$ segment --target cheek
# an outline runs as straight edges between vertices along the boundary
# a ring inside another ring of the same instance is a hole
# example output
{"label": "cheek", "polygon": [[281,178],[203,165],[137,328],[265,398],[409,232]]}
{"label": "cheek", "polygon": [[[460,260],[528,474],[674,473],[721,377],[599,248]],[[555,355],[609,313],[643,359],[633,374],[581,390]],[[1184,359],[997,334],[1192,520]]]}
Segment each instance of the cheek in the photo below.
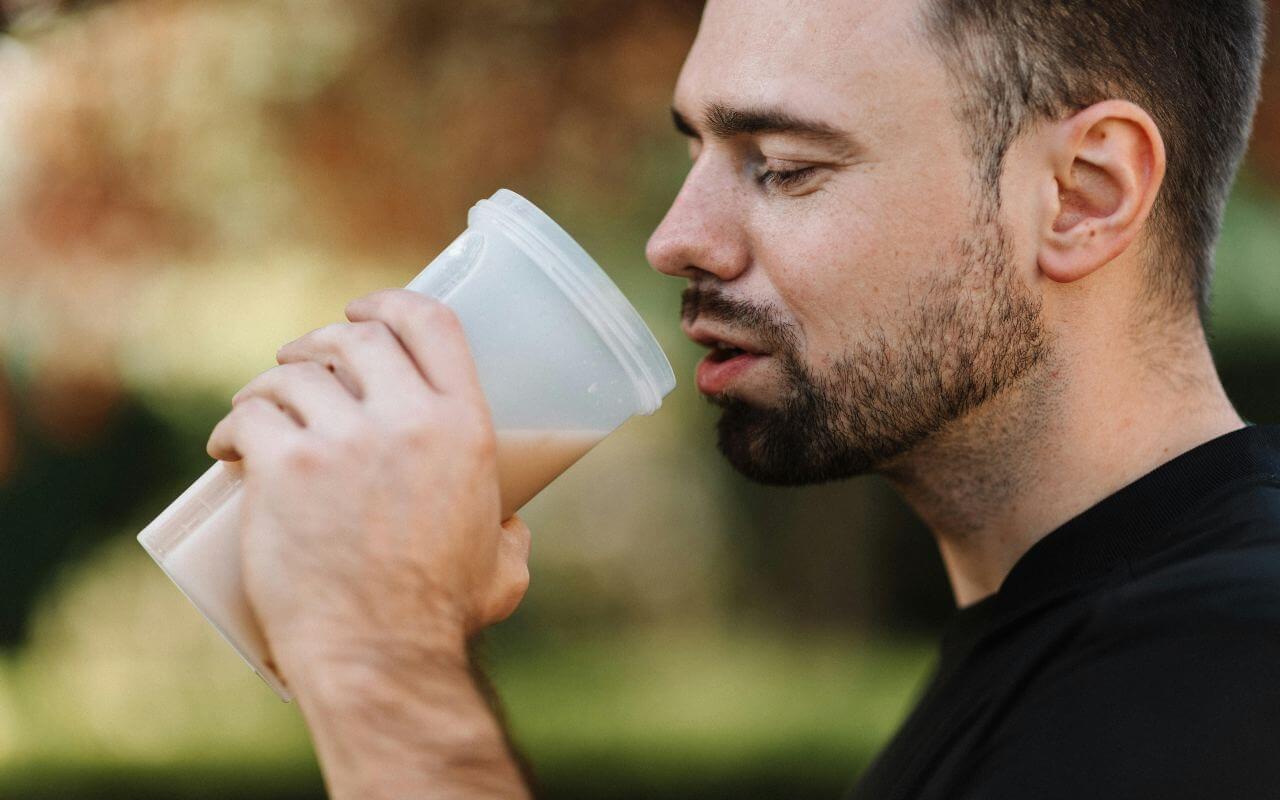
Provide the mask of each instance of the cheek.
{"label": "cheek", "polygon": [[[833,357],[865,338],[870,330],[891,330],[930,273],[946,267],[940,258],[954,232],[945,216],[945,205],[935,196],[920,198],[902,190],[910,181],[885,181],[885,186],[837,195],[837,187],[799,201],[790,218],[762,229],[760,256],[776,293],[804,334],[804,361],[818,368],[829,364]],[[803,210],[798,203],[809,201]]]}

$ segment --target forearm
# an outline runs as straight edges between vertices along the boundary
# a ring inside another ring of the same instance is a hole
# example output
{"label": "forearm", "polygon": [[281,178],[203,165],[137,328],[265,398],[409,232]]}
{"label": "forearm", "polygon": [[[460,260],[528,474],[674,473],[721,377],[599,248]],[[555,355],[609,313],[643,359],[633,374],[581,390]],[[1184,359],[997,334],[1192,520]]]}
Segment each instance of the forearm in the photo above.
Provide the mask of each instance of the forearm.
{"label": "forearm", "polygon": [[335,800],[402,800],[406,798],[530,798],[502,728],[473,677],[464,654],[434,652],[384,657],[379,664],[347,663],[311,669],[293,689],[309,726],[331,797]]}

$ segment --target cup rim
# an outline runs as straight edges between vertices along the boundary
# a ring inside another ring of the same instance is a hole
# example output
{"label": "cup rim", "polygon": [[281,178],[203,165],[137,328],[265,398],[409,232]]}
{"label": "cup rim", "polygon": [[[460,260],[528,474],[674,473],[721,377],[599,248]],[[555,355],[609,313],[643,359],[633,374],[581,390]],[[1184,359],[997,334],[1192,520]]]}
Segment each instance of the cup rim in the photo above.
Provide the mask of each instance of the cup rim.
{"label": "cup rim", "polygon": [[529,200],[508,189],[500,189],[492,197],[480,201],[472,208],[469,216],[492,220],[551,278],[589,322],[627,373],[640,396],[641,406],[637,413],[652,414],[660,407],[663,399],[675,386],[674,372],[662,348],[635,308],[599,265],[561,226]]}

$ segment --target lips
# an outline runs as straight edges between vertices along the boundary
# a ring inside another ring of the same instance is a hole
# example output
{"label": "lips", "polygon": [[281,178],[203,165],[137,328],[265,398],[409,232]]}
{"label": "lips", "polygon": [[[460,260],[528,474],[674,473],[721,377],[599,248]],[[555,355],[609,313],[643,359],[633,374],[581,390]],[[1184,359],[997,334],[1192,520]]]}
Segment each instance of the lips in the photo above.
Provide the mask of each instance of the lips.
{"label": "lips", "polygon": [[743,337],[705,327],[685,328],[685,333],[690,339],[710,349],[708,355],[699,363],[696,376],[699,390],[705,394],[718,394],[726,390],[732,382],[741,378],[745,373],[768,357],[764,349]]}
{"label": "lips", "polygon": [[705,357],[714,362],[719,363],[727,361],[739,356],[746,355],[754,355],[738,347],[722,342],[718,342],[710,346],[712,351]]}
{"label": "lips", "polygon": [[769,357],[765,355],[755,354],[738,351],[738,355],[718,355],[714,352],[705,357],[697,366],[696,381],[700,392],[709,395],[721,394],[733,383]]}
{"label": "lips", "polygon": [[699,344],[712,349],[712,355],[724,360],[741,354],[758,355],[766,355],[767,351],[746,338],[727,332],[716,331],[710,328],[698,326],[683,329],[687,337]]}

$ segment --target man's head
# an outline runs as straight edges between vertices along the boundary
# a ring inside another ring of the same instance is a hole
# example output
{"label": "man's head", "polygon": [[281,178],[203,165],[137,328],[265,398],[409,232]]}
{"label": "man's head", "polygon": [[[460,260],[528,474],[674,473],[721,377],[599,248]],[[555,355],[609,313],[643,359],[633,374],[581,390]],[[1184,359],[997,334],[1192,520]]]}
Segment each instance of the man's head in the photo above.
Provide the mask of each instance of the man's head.
{"label": "man's head", "polygon": [[723,409],[719,447],[737,468],[763,482],[798,484],[841,478],[878,468],[998,394],[1050,368],[1056,354],[1088,355],[1088,336],[1123,329],[1130,318],[1194,319],[1202,305],[1223,203],[1245,145],[1257,93],[1262,11],[1256,1],[1018,0],[711,0],[675,92],[676,125],[689,136],[695,164],[647,252],[656,269],[689,279],[684,318],[691,336],[705,343],[724,342],[759,356],[717,352],[699,367],[699,388]]}

